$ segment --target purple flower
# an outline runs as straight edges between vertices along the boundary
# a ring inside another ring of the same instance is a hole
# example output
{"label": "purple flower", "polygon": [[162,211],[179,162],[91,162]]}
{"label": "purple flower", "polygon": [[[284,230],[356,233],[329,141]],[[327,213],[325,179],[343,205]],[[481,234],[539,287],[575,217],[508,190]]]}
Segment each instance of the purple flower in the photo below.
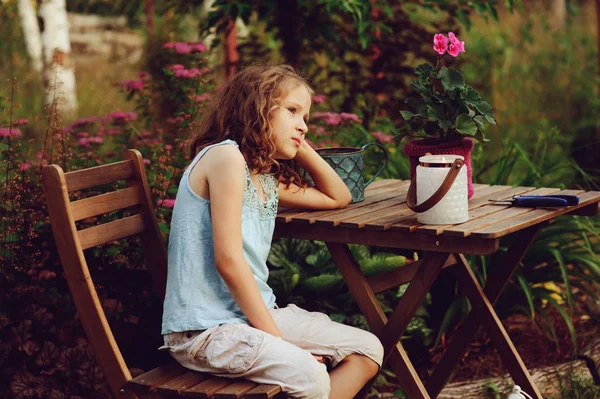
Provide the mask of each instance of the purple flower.
{"label": "purple flower", "polygon": [[92,116],[88,117],[81,118],[71,124],[71,128],[75,128],[93,124],[97,121],[97,117]]}
{"label": "purple flower", "polygon": [[13,122],[13,126],[18,126],[25,125],[29,123],[28,119],[18,119]]}
{"label": "purple flower", "polygon": [[84,138],[89,136],[90,135],[86,132],[79,132],[75,135],[79,138]]}
{"label": "purple flower", "polygon": [[26,163],[22,163],[19,167],[20,172],[21,171],[25,171],[29,169],[31,165],[32,164],[28,162],[24,162]]}

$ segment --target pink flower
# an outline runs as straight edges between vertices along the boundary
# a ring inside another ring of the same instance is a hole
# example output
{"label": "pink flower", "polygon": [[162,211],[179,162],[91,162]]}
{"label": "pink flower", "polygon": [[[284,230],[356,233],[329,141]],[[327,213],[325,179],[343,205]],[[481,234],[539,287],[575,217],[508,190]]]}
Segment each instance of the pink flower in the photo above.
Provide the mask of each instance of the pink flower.
{"label": "pink flower", "polygon": [[449,32],[450,42],[451,43],[448,50],[448,53],[454,57],[457,57],[461,52],[465,52],[464,42],[459,40],[454,34],[453,32]]}
{"label": "pink flower", "polygon": [[28,124],[29,121],[26,119],[18,119],[13,122],[13,126],[19,126]]}
{"label": "pink flower", "polygon": [[78,145],[81,147],[89,147],[89,142],[88,138],[80,138],[78,141]]}
{"label": "pink flower", "polygon": [[172,148],[172,145],[168,144],[166,146],[165,144],[165,149],[168,151],[172,150],[173,146]]}
{"label": "pink flower", "polygon": [[314,95],[312,101],[313,99],[314,104],[320,104],[324,102],[326,98],[324,95],[318,94],[320,95]]}
{"label": "pink flower", "polygon": [[32,164],[28,162],[24,162],[26,163],[22,163],[19,167],[20,172],[21,171],[25,171],[29,169],[31,165]]}
{"label": "pink flower", "polygon": [[192,52],[202,52],[206,51],[206,46],[201,42],[198,43],[190,44],[190,49],[191,47]]}
{"label": "pink flower", "polygon": [[442,55],[447,51],[448,47],[448,40],[443,34],[439,33],[435,35],[434,36],[434,45],[433,47],[436,52],[440,55]]}
{"label": "pink flower", "polygon": [[165,200],[160,200],[157,202],[157,206],[160,207],[173,208],[175,204],[175,200],[171,199],[163,199]]}
{"label": "pink flower", "polygon": [[393,141],[393,137],[386,134],[382,132],[371,132],[372,136],[376,138],[379,142],[384,143],[390,143]]}
{"label": "pink flower", "polygon": [[115,136],[120,134],[120,133],[119,129],[111,129],[106,132],[106,135],[111,136]]}
{"label": "pink flower", "polygon": [[121,83],[121,86],[127,90],[134,92],[141,90],[143,87],[144,83],[143,79],[139,79],[141,80],[127,80]]}
{"label": "pink flower", "polygon": [[86,132],[79,132],[75,135],[79,138],[84,138],[89,136],[90,135]]}
{"label": "pink flower", "polygon": [[8,137],[17,138],[21,137],[22,133],[20,129],[16,128],[0,128],[0,137]]}
{"label": "pink flower", "polygon": [[172,42],[169,42],[164,44],[163,48],[168,49],[170,49],[174,48],[176,43]]}
{"label": "pink flower", "polygon": [[345,112],[340,113],[341,120],[351,120],[356,122],[359,123],[361,122],[360,118],[355,114],[351,113],[343,113]]}
{"label": "pink flower", "polygon": [[203,93],[203,94],[195,96],[194,99],[194,101],[198,103],[201,102],[208,101],[212,98],[211,97],[210,93]]}
{"label": "pink flower", "polygon": [[172,64],[167,67],[167,69],[174,71],[184,69],[185,67],[183,65],[179,64]]}
{"label": "pink flower", "polygon": [[141,72],[137,72],[139,73],[137,74],[140,79],[146,79],[144,78],[148,77],[148,73],[143,71],[139,71]]}
{"label": "pink flower", "polygon": [[180,42],[176,43],[175,42],[174,49],[175,53],[180,54],[189,54],[192,50],[191,46],[186,43]]}
{"label": "pink flower", "polygon": [[93,124],[97,121],[97,118],[93,116],[89,117],[87,117],[81,118],[71,124],[72,129],[73,128],[80,127]]}
{"label": "pink flower", "polygon": [[150,160],[149,159],[145,159],[144,157],[143,161],[144,165],[148,165],[150,164]]}

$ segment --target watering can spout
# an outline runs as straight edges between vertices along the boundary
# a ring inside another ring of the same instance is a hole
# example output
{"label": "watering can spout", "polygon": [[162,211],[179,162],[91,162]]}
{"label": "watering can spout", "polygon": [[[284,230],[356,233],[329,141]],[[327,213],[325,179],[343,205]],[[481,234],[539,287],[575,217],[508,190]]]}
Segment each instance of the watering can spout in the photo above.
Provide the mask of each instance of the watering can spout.
{"label": "watering can spout", "polygon": [[512,390],[509,394],[507,398],[508,399],[524,399],[528,398],[529,399],[533,399],[533,398],[521,389],[519,385],[515,385]]}

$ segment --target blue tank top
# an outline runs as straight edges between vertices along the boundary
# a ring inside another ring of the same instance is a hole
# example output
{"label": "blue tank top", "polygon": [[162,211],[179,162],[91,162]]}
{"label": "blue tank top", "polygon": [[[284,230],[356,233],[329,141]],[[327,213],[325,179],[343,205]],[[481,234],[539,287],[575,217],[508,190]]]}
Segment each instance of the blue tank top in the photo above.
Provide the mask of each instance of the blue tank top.
{"label": "blue tank top", "polygon": [[[162,334],[196,330],[203,330],[222,323],[248,323],[247,319],[233,299],[225,283],[218,273],[215,264],[210,201],[201,197],[193,192],[189,184],[189,173],[203,155],[211,148],[217,145],[233,145],[239,148],[235,141],[227,140],[220,143],[206,147],[197,154],[182,176],[177,194],[172,217],[168,248],[168,273],[162,323]],[[246,163],[241,226],[242,230],[244,256],[251,269],[265,304],[269,310],[275,305],[275,297],[271,288],[267,285],[268,273],[266,262],[269,253],[273,235],[278,203],[277,180],[273,175],[265,174],[259,176],[259,181],[267,197],[266,201],[259,197]]]}

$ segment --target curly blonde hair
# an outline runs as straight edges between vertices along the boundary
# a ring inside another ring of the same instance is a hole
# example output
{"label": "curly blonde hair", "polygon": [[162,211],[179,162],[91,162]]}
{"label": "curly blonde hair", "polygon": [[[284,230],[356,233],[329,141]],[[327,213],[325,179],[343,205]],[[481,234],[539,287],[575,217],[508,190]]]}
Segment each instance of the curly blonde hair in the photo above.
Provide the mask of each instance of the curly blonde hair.
{"label": "curly blonde hair", "polygon": [[299,165],[293,160],[276,161],[273,157],[275,150],[271,120],[273,111],[277,109],[280,100],[291,89],[303,84],[312,98],[313,92],[305,78],[301,77],[290,65],[262,66],[256,65],[243,68],[221,87],[205,115],[192,130],[192,134],[188,143],[190,150],[189,154],[192,159],[205,147],[228,139],[235,141],[244,157],[250,170],[260,173],[272,173],[282,182],[288,186],[293,183],[303,187],[307,186],[301,174]]}

